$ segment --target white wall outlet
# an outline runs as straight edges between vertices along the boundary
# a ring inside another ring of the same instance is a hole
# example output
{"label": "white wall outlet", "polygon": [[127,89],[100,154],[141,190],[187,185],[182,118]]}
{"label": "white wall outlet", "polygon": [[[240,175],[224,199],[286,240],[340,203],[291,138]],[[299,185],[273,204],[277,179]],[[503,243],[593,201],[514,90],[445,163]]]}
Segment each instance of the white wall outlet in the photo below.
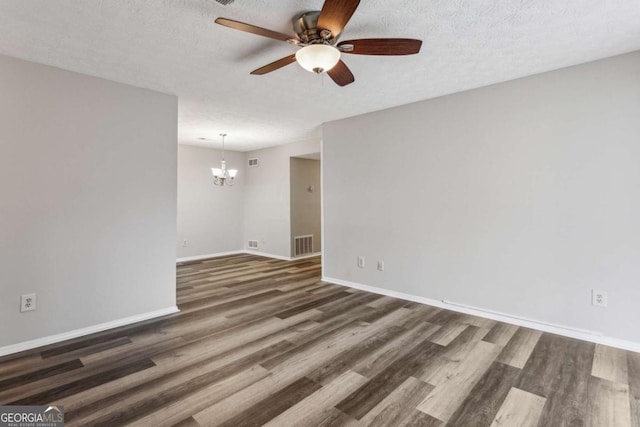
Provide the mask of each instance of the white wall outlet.
{"label": "white wall outlet", "polygon": [[380,271],[384,271],[384,261],[380,260],[378,260],[377,265],[377,269]]}
{"label": "white wall outlet", "polygon": [[602,307],[607,307],[608,305],[608,297],[607,292],[600,290],[593,289],[592,292],[592,305]]}
{"label": "white wall outlet", "polygon": [[184,239],[182,245],[183,247],[187,247],[188,245],[188,240],[186,239]]}
{"label": "white wall outlet", "polygon": [[365,258],[361,256],[358,256],[357,259],[357,266],[360,268],[365,268]]}
{"label": "white wall outlet", "polygon": [[36,309],[36,293],[31,293],[33,294],[29,294],[21,295],[21,303],[20,312],[24,312],[37,310]]}

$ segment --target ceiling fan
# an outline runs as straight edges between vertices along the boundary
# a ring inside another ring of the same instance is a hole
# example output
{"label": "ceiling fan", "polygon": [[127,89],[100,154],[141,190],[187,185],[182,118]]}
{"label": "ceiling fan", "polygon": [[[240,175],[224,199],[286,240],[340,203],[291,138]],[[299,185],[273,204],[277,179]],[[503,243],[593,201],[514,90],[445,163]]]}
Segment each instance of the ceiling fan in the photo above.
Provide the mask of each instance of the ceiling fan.
{"label": "ceiling fan", "polygon": [[301,47],[296,53],[280,59],[251,72],[254,75],[264,75],[297,61],[303,68],[316,73],[326,72],[337,85],[344,86],[354,82],[354,76],[344,62],[340,59],[341,53],[368,55],[407,55],[419,53],[422,44],[421,40],[402,38],[381,38],[359,39],[344,41],[338,43],[338,39],[359,4],[359,0],[325,0],[322,10],[307,12],[294,19],[293,27],[297,37],[259,27],[249,24],[223,18],[216,19],[216,23],[230,28],[286,42]]}

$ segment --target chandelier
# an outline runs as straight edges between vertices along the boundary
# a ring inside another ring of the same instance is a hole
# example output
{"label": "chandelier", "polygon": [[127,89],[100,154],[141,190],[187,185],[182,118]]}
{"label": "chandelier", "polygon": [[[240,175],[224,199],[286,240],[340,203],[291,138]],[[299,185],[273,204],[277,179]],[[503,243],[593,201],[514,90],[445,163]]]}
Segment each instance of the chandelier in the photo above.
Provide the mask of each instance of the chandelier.
{"label": "chandelier", "polygon": [[237,173],[237,169],[226,169],[226,162],[224,156],[224,140],[227,135],[228,134],[222,133],[220,135],[222,138],[222,159],[220,168],[212,168],[212,172],[214,179],[214,184],[221,186],[227,185],[229,186],[234,184]]}

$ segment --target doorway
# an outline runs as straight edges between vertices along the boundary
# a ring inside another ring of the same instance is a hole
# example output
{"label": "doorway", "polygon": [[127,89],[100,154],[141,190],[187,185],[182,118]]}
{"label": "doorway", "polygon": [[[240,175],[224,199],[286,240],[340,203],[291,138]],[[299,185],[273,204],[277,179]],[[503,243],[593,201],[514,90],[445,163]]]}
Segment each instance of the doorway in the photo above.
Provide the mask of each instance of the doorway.
{"label": "doorway", "polygon": [[291,257],[300,257],[320,254],[322,245],[321,204],[321,169],[320,152],[290,158],[290,179]]}

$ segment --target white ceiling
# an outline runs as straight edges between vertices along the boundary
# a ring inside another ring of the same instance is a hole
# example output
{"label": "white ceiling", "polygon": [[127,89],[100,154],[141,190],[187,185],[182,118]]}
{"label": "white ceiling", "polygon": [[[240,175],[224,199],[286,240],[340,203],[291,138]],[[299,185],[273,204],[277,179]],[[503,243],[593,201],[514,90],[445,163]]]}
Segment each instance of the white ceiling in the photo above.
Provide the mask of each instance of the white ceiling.
{"label": "white ceiling", "polygon": [[252,70],[296,51],[288,44],[214,25],[214,19],[221,16],[292,34],[291,19],[301,12],[321,9],[322,0],[237,0],[227,7],[210,0],[0,0],[0,53],[172,94],[179,96],[179,143],[219,147],[219,132],[227,132],[227,148],[243,151],[273,145],[319,138],[321,123],[607,57],[640,49],[640,0],[363,0],[340,39],[375,37],[410,37],[424,40],[421,54],[404,57],[374,57],[350,55],[343,57],[357,79],[352,85],[340,89],[327,76],[322,79],[294,64],[264,76],[249,76]]}

